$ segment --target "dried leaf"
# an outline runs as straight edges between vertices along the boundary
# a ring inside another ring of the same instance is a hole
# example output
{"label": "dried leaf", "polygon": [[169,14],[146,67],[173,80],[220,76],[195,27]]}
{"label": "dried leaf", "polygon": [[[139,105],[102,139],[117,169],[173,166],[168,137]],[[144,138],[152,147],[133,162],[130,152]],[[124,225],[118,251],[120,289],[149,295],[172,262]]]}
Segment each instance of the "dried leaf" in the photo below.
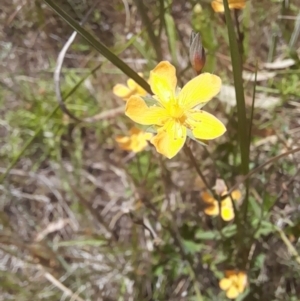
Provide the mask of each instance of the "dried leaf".
{"label": "dried leaf", "polygon": [[271,96],[264,93],[257,93],[256,96],[255,103],[255,107],[257,108],[266,109],[270,109],[275,107],[279,105],[280,103],[280,98],[278,97]]}
{"label": "dried leaf", "polygon": [[[275,72],[259,71],[258,70],[256,81],[258,82],[267,80],[276,76],[276,74]],[[243,79],[247,81],[254,82],[255,80],[255,73],[253,72],[243,71]]]}
{"label": "dried leaf", "polygon": [[263,66],[264,67],[268,69],[276,70],[277,69],[283,69],[288,68],[296,64],[295,60],[291,59],[286,59],[284,60],[278,60],[274,62],[268,63],[264,63]]}

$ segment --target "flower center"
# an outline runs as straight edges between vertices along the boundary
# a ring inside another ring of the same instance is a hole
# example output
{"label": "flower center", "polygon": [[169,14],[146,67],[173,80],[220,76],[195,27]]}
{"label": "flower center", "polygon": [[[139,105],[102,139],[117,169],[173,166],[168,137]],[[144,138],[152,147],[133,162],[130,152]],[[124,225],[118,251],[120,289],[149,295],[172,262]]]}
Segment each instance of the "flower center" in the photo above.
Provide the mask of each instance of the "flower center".
{"label": "flower center", "polygon": [[175,119],[181,119],[181,116],[182,118],[184,114],[184,110],[174,101],[175,102],[171,103],[168,109],[168,111],[171,117]]}

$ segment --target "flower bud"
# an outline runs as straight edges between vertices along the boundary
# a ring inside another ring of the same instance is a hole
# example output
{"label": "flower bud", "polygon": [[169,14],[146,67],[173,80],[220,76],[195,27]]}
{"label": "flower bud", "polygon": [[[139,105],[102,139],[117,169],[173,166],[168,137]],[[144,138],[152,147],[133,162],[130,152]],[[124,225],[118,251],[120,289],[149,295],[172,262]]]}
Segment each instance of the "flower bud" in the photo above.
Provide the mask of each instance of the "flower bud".
{"label": "flower bud", "polygon": [[200,34],[193,31],[192,31],[190,39],[190,46],[189,53],[191,65],[198,75],[200,74],[205,64],[206,58],[205,51],[202,45],[202,42]]}

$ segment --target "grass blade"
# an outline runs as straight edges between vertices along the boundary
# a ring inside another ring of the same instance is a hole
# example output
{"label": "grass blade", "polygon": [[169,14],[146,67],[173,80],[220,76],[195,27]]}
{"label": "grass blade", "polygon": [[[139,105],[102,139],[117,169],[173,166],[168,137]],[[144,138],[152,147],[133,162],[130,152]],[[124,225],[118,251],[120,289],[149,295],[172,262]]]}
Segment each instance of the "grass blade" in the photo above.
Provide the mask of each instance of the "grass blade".
{"label": "grass blade", "polygon": [[224,0],[225,13],[226,21],[228,32],[230,49],[232,65],[233,69],[234,83],[235,88],[237,105],[238,125],[238,136],[241,154],[241,169],[243,174],[247,174],[249,170],[249,139],[246,112],[245,104],[243,83],[242,74],[242,59],[240,54],[236,36],[230,12],[228,5],[228,0]]}

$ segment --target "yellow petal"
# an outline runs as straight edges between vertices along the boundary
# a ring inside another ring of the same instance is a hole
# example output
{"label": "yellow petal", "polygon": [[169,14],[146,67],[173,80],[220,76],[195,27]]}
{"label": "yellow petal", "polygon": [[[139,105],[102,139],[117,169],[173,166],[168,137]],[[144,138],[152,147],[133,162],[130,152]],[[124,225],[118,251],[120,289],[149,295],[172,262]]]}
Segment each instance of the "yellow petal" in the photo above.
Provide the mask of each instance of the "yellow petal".
{"label": "yellow petal", "polygon": [[136,92],[136,94],[142,96],[146,96],[147,95],[147,91],[142,88],[141,86],[137,85]]}
{"label": "yellow petal", "polygon": [[221,279],[219,283],[219,287],[223,290],[225,290],[225,291],[229,289],[232,284],[232,281],[228,278],[224,278],[222,279]]}
{"label": "yellow petal", "polygon": [[131,141],[129,137],[123,136],[125,137],[117,136],[119,137],[115,137],[117,138],[115,139],[118,144],[120,148],[120,149],[130,151],[131,149]]}
{"label": "yellow petal", "polygon": [[135,127],[134,127],[130,129],[130,137],[123,136],[119,136],[115,138],[118,143],[120,148],[124,150],[136,152],[136,153],[141,151],[148,146],[148,144],[147,140],[151,139],[153,135],[151,133],[147,133]]}
{"label": "yellow petal", "polygon": [[150,140],[153,136],[153,134],[148,132],[146,132],[136,127],[132,127],[129,132],[132,137],[137,137],[137,139],[144,140]]}
{"label": "yellow petal", "polygon": [[228,7],[231,9],[241,9],[245,8],[246,3],[235,3],[237,4],[233,4]]}
{"label": "yellow petal", "polygon": [[163,127],[159,129],[157,135],[151,139],[151,143],[155,146],[157,151],[165,156],[170,159],[174,157],[180,150],[183,146],[185,142],[186,138],[186,128],[179,123],[177,123],[171,118]]}
{"label": "yellow petal", "polygon": [[196,106],[200,104],[204,104],[214,97],[214,96],[218,94],[221,88],[222,83],[221,78],[217,76],[209,73],[204,73],[199,75],[190,81],[183,87],[178,96],[179,100],[179,104],[187,110]]}
{"label": "yellow petal", "polygon": [[245,8],[246,4],[245,0],[229,0],[229,8],[232,9],[241,9]]}
{"label": "yellow petal", "polygon": [[148,146],[147,140],[143,139],[136,138],[132,140],[131,145],[131,150],[136,153],[141,151]]}
{"label": "yellow petal", "polygon": [[132,95],[132,91],[127,87],[126,86],[121,84],[118,84],[113,87],[113,93],[117,96],[121,98],[125,99],[131,96]]}
{"label": "yellow petal", "polygon": [[225,274],[226,277],[231,279],[235,277],[236,275],[236,271],[234,270],[227,270],[226,269]]}
{"label": "yellow petal", "polygon": [[[127,84],[130,90],[136,90],[139,88],[137,87],[141,87],[132,79],[130,77],[127,81]],[[139,72],[138,75],[143,78],[143,74]]]}
{"label": "yellow petal", "polygon": [[[140,96],[144,96],[147,95],[147,91],[142,88],[141,86],[137,85],[136,86],[136,92],[137,90],[136,94]],[[139,72],[138,74],[143,78],[143,74]]]}
{"label": "yellow petal", "polygon": [[125,115],[132,119],[134,121],[140,124],[145,125],[163,125],[167,118],[168,118],[167,111],[163,108],[155,106],[149,107],[146,104],[143,99],[138,96],[131,96],[127,102],[126,105],[125,111]]}
{"label": "yellow petal", "polygon": [[126,142],[130,141],[130,138],[126,136],[118,136],[115,138],[116,142],[122,143],[126,143]]}
{"label": "yellow petal", "polygon": [[142,130],[136,127],[132,127],[129,132],[130,132],[130,135],[137,135],[143,132]]}
{"label": "yellow petal", "polygon": [[205,203],[211,204],[215,202],[216,200],[212,197],[210,193],[206,191],[205,191],[201,193],[201,197]]}
{"label": "yellow petal", "polygon": [[221,210],[221,216],[224,221],[229,221],[233,219],[234,217],[234,211],[232,207],[222,207]]}
{"label": "yellow petal", "polygon": [[218,1],[213,1],[211,4],[211,5],[213,9],[216,13],[223,12],[224,12],[224,6],[222,2]]}
{"label": "yellow petal", "polygon": [[189,112],[186,122],[188,125],[192,130],[194,136],[199,139],[208,140],[214,139],[224,134],[226,130],[226,129],[222,122],[212,115],[204,111],[195,111],[190,113]]}
{"label": "yellow petal", "polygon": [[224,207],[228,207],[232,208],[233,207],[232,202],[230,197],[227,197],[221,201],[221,206]]}
{"label": "yellow petal", "polygon": [[227,298],[231,299],[235,299],[239,294],[239,293],[236,287],[235,286],[231,286],[227,291],[226,295],[227,297]]}
{"label": "yellow petal", "polygon": [[238,275],[238,290],[241,294],[244,291],[247,284],[247,276],[245,272],[239,272]]}
{"label": "yellow petal", "polygon": [[128,79],[127,84],[128,86],[131,91],[131,95],[136,95],[143,96],[147,95],[147,92],[133,80],[132,79]]}
{"label": "yellow petal", "polygon": [[133,79],[129,78],[127,81],[127,84],[130,90],[136,90],[138,85],[137,84]]}
{"label": "yellow petal", "polygon": [[238,190],[234,190],[231,194],[232,198],[235,200],[239,200],[241,197],[241,192]]}
{"label": "yellow petal", "polygon": [[[246,5],[245,0],[229,0],[229,9],[243,9],[245,6]],[[214,11],[218,13],[223,13],[225,11],[223,3],[223,1],[218,0],[211,2],[211,5]]]}
{"label": "yellow petal", "polygon": [[214,201],[213,204],[212,204],[206,208],[204,210],[205,213],[210,216],[214,216],[219,215],[219,205],[217,201]]}
{"label": "yellow petal", "polygon": [[161,61],[150,73],[150,80],[149,80],[152,92],[157,96],[162,105],[167,104],[170,99],[174,99],[175,95],[175,89],[177,84],[176,71],[175,67],[166,61]]}
{"label": "yellow petal", "polygon": [[153,138],[153,134],[151,133],[144,133],[143,136],[145,140],[151,140]]}

